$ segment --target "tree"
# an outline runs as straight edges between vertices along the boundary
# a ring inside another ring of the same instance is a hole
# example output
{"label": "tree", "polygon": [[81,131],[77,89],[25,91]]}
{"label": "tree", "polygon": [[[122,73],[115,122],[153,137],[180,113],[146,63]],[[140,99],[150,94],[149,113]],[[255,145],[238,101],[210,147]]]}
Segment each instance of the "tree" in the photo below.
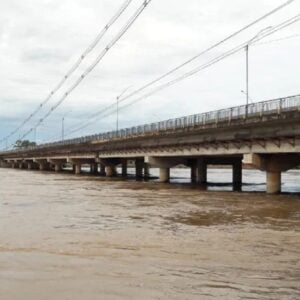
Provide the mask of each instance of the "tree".
{"label": "tree", "polygon": [[14,146],[14,148],[19,149],[24,149],[36,146],[37,145],[36,142],[32,142],[28,140],[17,140]]}

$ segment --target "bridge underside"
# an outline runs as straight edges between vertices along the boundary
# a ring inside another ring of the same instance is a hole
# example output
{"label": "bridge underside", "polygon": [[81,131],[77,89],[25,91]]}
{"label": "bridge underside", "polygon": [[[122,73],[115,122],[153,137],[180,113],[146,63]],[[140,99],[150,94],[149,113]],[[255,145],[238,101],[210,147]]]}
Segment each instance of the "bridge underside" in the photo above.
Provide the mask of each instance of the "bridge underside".
{"label": "bridge underside", "polygon": [[160,181],[165,182],[170,179],[170,168],[180,164],[191,168],[191,175],[192,181],[205,184],[207,180],[207,165],[231,165],[233,170],[233,182],[236,189],[240,189],[242,182],[242,157],[247,157],[244,163],[266,172],[267,188],[267,193],[279,193],[281,188],[281,173],[300,165],[300,109],[287,114],[272,114],[259,118],[255,117],[250,120],[241,119],[233,122],[213,123],[208,126],[204,126],[182,128],[175,131],[167,131],[124,138],[117,137],[106,141],[94,140],[71,144],[58,143],[35,148],[0,153],[1,166],[46,170],[52,169],[58,172],[66,165],[72,166],[74,173],[80,174],[82,164],[90,165],[92,173],[113,176],[117,175],[116,167],[121,165],[123,177],[127,174],[128,164],[133,163],[137,178],[149,177],[149,168],[155,167],[160,169]]}
{"label": "bridge underside", "polygon": [[80,174],[83,165],[89,165],[91,174],[97,174],[110,177],[117,176],[117,167],[121,167],[121,176],[127,176],[127,168],[130,166],[135,168],[136,178],[149,178],[150,174],[150,168],[159,168],[159,182],[168,182],[170,179],[170,169],[179,165],[191,168],[191,181],[203,185],[207,184],[207,170],[208,166],[216,165],[219,166],[227,165],[232,167],[232,179],[234,190],[241,190],[242,186],[242,180],[243,158],[244,158],[244,166],[250,166],[266,172],[267,189],[267,193],[273,194],[281,192],[281,173],[300,165],[300,154],[291,153],[263,154],[256,153],[247,155],[245,159],[243,155],[239,154],[229,155],[193,155],[164,156],[160,155],[144,156],[139,155],[126,157],[122,156],[104,156],[100,155],[92,157],[91,155],[73,156],[64,157],[60,156],[46,157],[5,159],[1,161],[1,167],[7,167],[23,169],[61,172],[65,167],[70,167],[75,174]]}

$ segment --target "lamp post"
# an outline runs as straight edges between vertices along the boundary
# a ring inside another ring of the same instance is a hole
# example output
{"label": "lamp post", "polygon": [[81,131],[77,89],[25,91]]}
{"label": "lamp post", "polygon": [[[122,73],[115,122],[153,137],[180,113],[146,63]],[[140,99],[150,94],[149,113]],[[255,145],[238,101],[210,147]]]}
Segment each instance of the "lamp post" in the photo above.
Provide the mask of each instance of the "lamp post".
{"label": "lamp post", "polygon": [[122,93],[116,97],[116,131],[120,130],[119,129],[119,102],[120,98],[124,95],[127,90],[133,86],[129,86],[125,89],[124,89]]}
{"label": "lamp post", "polygon": [[[249,95],[248,93],[248,98],[253,104],[254,101],[253,100]],[[241,94],[242,93],[245,95],[247,95],[245,91],[243,90],[241,90]]]}
{"label": "lamp post", "polygon": [[254,40],[259,37],[262,33],[272,28],[272,26],[269,26],[259,31],[253,38],[248,41],[245,47],[246,57],[246,89],[245,93],[246,97],[246,105],[245,116],[247,119],[248,115],[249,97],[249,48],[252,43],[256,41]]}
{"label": "lamp post", "polygon": [[43,125],[43,123],[38,124],[40,125],[35,126],[33,130],[34,137],[34,141],[37,145],[37,131],[38,127]]}
{"label": "lamp post", "polygon": [[63,115],[62,120],[62,141],[64,141],[65,129],[65,124],[64,124],[66,116],[73,111],[69,111]]}

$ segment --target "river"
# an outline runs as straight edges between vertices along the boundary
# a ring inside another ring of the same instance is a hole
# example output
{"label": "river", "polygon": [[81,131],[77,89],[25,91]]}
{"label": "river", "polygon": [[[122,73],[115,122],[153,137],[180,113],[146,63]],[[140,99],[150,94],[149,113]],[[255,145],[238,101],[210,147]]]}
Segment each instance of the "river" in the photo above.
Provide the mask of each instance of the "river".
{"label": "river", "polygon": [[252,170],[244,171],[244,193],[231,192],[230,178],[232,173],[228,170],[210,170],[208,180],[217,184],[210,184],[207,191],[189,183],[189,171],[182,169],[172,170],[172,184],[161,184],[152,180],[147,182],[87,176],[77,176],[65,173],[56,173],[7,169],[0,169],[0,300],[17,300],[70,299],[74,300],[113,299],[236,299],[300,299],[300,170],[291,171],[283,175],[283,194],[274,196],[264,195],[265,178],[263,173]]}

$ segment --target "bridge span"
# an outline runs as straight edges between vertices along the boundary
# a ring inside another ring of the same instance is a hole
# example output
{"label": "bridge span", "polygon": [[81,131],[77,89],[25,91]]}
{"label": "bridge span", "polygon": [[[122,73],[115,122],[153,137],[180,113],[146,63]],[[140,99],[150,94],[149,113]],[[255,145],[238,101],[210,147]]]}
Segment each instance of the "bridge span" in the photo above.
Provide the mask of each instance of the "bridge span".
{"label": "bridge span", "polygon": [[127,176],[128,161],[134,163],[137,178],[149,177],[149,168],[155,167],[160,169],[160,182],[169,182],[171,168],[180,164],[191,168],[191,180],[200,184],[207,184],[207,165],[231,165],[233,170],[233,185],[236,190],[241,190],[242,182],[243,159],[247,157],[247,163],[258,169],[266,172],[267,193],[273,194],[281,191],[281,173],[300,165],[300,95],[250,104],[246,106],[240,106],[153,123],[90,136],[43,144],[31,148],[11,150],[0,152],[0,166],[4,167],[62,171],[63,167],[68,164],[73,166],[74,174],[80,174],[82,165],[89,164],[93,173],[112,177],[117,175],[117,166],[122,166],[122,176]]}

